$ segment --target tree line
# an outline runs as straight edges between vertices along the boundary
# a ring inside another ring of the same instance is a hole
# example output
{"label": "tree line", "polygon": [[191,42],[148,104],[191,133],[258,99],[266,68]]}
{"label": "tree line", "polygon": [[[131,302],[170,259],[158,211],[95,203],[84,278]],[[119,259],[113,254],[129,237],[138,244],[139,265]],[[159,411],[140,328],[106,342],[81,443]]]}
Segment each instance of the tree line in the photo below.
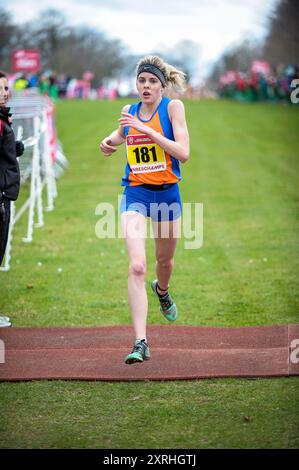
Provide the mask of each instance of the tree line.
{"label": "tree line", "polygon": [[[70,26],[67,22],[65,15],[58,10],[54,9],[43,10],[37,18],[20,25],[15,23],[10,13],[0,7],[0,68],[11,71],[11,54],[14,49],[39,49],[41,53],[41,60],[42,70],[50,70],[73,77],[80,78],[85,71],[92,71],[94,75],[94,84],[101,84],[103,80],[123,74],[128,75],[132,74],[140,57],[129,52],[120,39],[108,39],[103,32],[86,26]],[[167,61],[180,68],[186,72],[188,77],[192,75],[194,67],[195,59],[199,54],[199,45],[189,40],[182,40],[162,52],[152,51]]]}
{"label": "tree line", "polygon": [[230,48],[223,53],[213,66],[208,80],[211,85],[217,86],[219,77],[229,70],[233,70],[246,72],[250,69],[250,65],[253,59],[262,60],[268,62],[276,72],[278,68],[284,68],[291,64],[299,65],[299,0],[280,0],[272,12],[268,15],[267,22],[267,33],[265,39],[261,41],[253,39],[246,39],[242,43]]}
{"label": "tree line", "polygon": [[80,78],[85,71],[90,70],[94,73],[96,82],[100,82],[105,78],[113,77],[118,70],[122,68],[126,61],[127,55],[125,48],[121,41],[117,39],[109,39],[101,32],[85,26],[68,26],[65,16],[57,10],[49,9],[44,11],[35,19],[21,25],[15,24],[10,13],[4,9],[0,9],[0,66],[7,71],[11,70],[11,54],[14,49],[39,49],[41,53],[41,60],[42,70],[53,70],[58,73],[62,73]]}
{"label": "tree line", "polygon": [[[38,48],[41,52],[41,58],[42,70],[51,70],[74,77],[80,78],[85,71],[90,70],[94,73],[94,80],[96,84],[102,83],[104,79],[114,77],[122,73],[128,75],[132,73],[139,58],[129,53],[125,45],[118,39],[108,39],[103,32],[84,26],[70,26],[67,22],[65,16],[59,10],[51,9],[45,10],[36,18],[26,23],[20,25],[15,23],[10,13],[0,7],[0,68],[11,71],[11,54],[14,49]],[[207,82],[210,87],[217,84],[220,76],[229,70],[248,71],[252,60],[256,59],[265,60],[275,67],[299,63],[299,29],[298,25],[299,11],[299,0],[280,0],[267,19],[267,27],[268,33],[263,41],[248,39],[237,45],[226,50],[212,66]],[[167,61],[187,72],[188,77],[193,76],[195,63],[200,55],[200,46],[192,40],[181,41],[159,54]]]}

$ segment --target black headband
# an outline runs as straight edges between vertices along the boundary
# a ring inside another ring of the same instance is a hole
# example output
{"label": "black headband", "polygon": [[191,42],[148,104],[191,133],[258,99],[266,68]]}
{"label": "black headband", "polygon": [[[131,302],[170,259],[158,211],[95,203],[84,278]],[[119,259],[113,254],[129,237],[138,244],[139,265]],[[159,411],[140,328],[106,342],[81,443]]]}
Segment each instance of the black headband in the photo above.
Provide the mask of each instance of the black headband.
{"label": "black headband", "polygon": [[163,87],[166,87],[166,80],[165,76],[161,70],[159,68],[152,64],[142,64],[144,65],[140,65],[137,71],[137,77],[143,72],[151,73],[157,77],[160,81],[162,83]]}

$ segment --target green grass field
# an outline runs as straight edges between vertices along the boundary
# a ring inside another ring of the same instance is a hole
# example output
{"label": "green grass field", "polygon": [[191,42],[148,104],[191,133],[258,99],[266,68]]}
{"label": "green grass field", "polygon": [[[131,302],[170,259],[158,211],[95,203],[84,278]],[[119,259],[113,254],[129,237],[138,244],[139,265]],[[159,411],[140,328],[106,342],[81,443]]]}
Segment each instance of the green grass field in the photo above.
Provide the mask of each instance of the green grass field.
{"label": "green grass field", "polygon": [[[185,102],[191,141],[191,159],[182,168],[181,194],[184,202],[202,202],[204,209],[204,243],[200,250],[185,250],[182,238],[177,249],[172,291],[180,310],[180,325],[241,326],[298,323],[298,196],[299,178],[298,109],[287,106],[260,104],[249,105],[225,101]],[[299,443],[298,377],[253,380],[233,379],[214,379],[193,381],[120,383],[53,381],[0,384],[0,448],[297,448]],[[31,245],[20,242],[26,231],[26,219],[22,219],[15,229],[11,267],[9,273],[0,273],[0,311],[12,318],[14,326],[92,326],[131,324],[126,292],[127,258],[122,239],[97,239],[94,226],[100,217],[94,213],[96,206],[103,201],[113,203],[116,208],[125,161],[124,150],[120,150],[109,159],[104,159],[98,152],[99,141],[115,127],[123,102],[58,102],[57,109],[57,130],[70,164],[69,170],[58,182],[58,195],[55,210],[45,214],[45,227],[35,230]],[[154,241],[147,239],[147,287],[154,276]],[[149,294],[149,324],[164,323],[154,298]],[[18,204],[25,198],[29,188],[23,187]]]}

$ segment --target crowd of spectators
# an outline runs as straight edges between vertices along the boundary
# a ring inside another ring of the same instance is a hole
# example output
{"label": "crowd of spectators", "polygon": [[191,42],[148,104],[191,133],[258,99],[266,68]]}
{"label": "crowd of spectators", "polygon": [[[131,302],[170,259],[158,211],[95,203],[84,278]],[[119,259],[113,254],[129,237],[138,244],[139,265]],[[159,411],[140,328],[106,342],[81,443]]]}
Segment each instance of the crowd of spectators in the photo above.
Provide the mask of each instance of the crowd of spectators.
{"label": "crowd of spectators", "polygon": [[229,71],[220,78],[218,91],[219,97],[234,99],[240,101],[254,102],[261,101],[278,102],[295,103],[290,97],[295,88],[299,86],[299,81],[297,83],[293,80],[299,80],[299,68],[297,65],[290,65],[286,67],[282,67],[272,68],[265,63],[264,67],[252,67],[249,72]]}
{"label": "crowd of spectators", "polygon": [[[295,65],[290,65],[286,67],[280,66],[276,68],[270,67],[267,62],[253,61],[250,70],[246,72],[229,70],[219,78],[218,96],[245,102],[256,102],[261,101],[294,103],[291,97],[295,87],[299,89],[299,67]],[[52,100],[63,99],[107,99],[112,100],[124,96],[134,96],[134,86],[130,85],[124,88],[118,80],[112,80],[107,86],[103,85],[96,88],[92,87],[93,74],[87,71],[81,79],[49,71],[41,74],[25,74],[19,73],[10,76],[11,87],[17,91],[33,88],[38,89],[40,94],[49,96]],[[215,98],[217,94],[207,94],[208,84],[198,89],[193,87],[189,84],[184,97],[192,99],[198,99],[204,97],[211,97]]]}
{"label": "crowd of spectators", "polygon": [[65,99],[114,99],[119,96],[116,88],[101,86],[95,89],[91,86],[93,75],[89,72],[79,79],[62,74],[57,74],[50,71],[41,74],[25,73],[17,73],[9,77],[11,86],[12,89],[18,92],[34,88],[39,90],[40,94],[49,96],[53,100],[55,101],[60,98]]}
{"label": "crowd of spectators", "polygon": [[17,91],[22,91],[28,89],[37,88],[42,95],[47,95],[54,100],[58,98],[65,98],[67,95],[68,87],[72,80],[72,78],[62,74],[58,75],[52,72],[46,72],[42,74],[24,73],[18,73],[14,75],[10,76],[11,84],[13,89]]}

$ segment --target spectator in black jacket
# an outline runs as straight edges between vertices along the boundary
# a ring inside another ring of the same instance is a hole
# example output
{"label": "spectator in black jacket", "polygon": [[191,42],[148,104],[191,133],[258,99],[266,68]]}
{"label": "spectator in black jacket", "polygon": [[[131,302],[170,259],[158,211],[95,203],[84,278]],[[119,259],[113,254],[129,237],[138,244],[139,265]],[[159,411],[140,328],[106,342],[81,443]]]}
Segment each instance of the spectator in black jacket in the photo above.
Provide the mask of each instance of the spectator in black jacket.
{"label": "spectator in black jacket", "polygon": [[[0,71],[0,266],[4,257],[8,236],[10,217],[10,202],[16,200],[19,194],[20,176],[19,167],[17,157],[22,155],[24,151],[24,146],[22,142],[18,141],[16,143],[11,123],[11,119],[10,108],[5,107],[9,98],[9,85],[6,75]],[[10,323],[8,317],[0,317],[0,326],[10,326],[5,323]]]}

